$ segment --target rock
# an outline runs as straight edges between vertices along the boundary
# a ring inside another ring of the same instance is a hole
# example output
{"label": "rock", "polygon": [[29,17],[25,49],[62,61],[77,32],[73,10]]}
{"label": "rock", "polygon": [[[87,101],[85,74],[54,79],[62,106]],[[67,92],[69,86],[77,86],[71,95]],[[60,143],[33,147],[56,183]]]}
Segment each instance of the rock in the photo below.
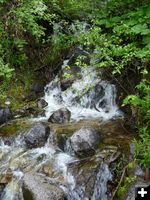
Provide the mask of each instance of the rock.
{"label": "rock", "polygon": [[69,58],[68,65],[71,66],[76,66],[76,62],[79,57],[82,56],[82,62],[88,65],[90,64],[90,57],[88,52],[81,48],[76,48],[70,57],[70,55],[68,56]]}
{"label": "rock", "polygon": [[42,109],[46,107],[48,104],[44,99],[39,99],[37,103],[38,108]]}
{"label": "rock", "polygon": [[29,130],[29,131],[25,137],[25,141],[28,147],[31,148],[39,147],[43,146],[46,142],[50,133],[50,129],[46,124],[42,123],[39,123],[37,124]]}
{"label": "rock", "polygon": [[59,124],[63,123],[66,123],[70,121],[71,113],[67,108],[62,108],[56,111],[49,117],[48,121],[54,123],[61,123]]}
{"label": "rock", "polygon": [[[90,60],[89,58],[89,54],[85,51],[84,50],[79,48],[75,48],[75,49],[72,50],[74,51],[69,52],[68,57],[67,55],[68,61],[62,68],[61,78],[60,83],[62,91],[63,91],[69,88],[74,82],[82,77],[81,74],[81,69],[76,63],[77,60],[79,56],[82,56],[83,58],[82,62],[86,64],[89,64]],[[65,75],[68,75],[69,73],[69,77]]]}
{"label": "rock", "polygon": [[82,128],[76,131],[67,141],[67,149],[71,154],[74,153],[78,156],[81,157],[93,155],[95,153],[95,149],[96,149],[100,141],[100,133],[99,135],[98,131],[91,127],[82,127]]}
{"label": "rock", "polygon": [[37,174],[36,174],[29,173],[25,174],[23,179],[24,183],[24,187],[28,189],[32,195],[33,199],[36,200],[42,200],[40,199],[47,200],[64,200],[65,198],[65,196],[63,190],[56,186],[49,184],[44,177]]}
{"label": "rock", "polygon": [[0,124],[1,124],[5,123],[11,119],[12,119],[12,114],[10,109],[8,108],[0,108]]}
{"label": "rock", "polygon": [[138,165],[137,164],[134,170],[135,175],[140,177],[144,177],[145,174],[141,167]]}
{"label": "rock", "polygon": [[[67,193],[68,200],[77,199],[83,199],[102,200],[108,200],[108,192],[107,185],[108,181],[111,181],[112,177],[111,173],[107,164],[103,163],[102,158],[95,159],[93,155],[92,159],[84,159],[73,162],[68,164],[68,176],[71,175],[70,178],[74,176],[75,184],[71,186],[72,181],[70,184],[68,188],[66,189]],[[73,186],[73,191],[72,189]]]}
{"label": "rock", "polygon": [[30,116],[34,116],[34,117],[38,115],[38,111],[36,105],[32,104],[34,105],[26,105],[23,107],[16,110],[15,113],[15,115],[16,113],[15,118],[22,117]]}
{"label": "rock", "polygon": [[30,89],[36,93],[40,93],[44,91],[44,85],[45,84],[41,83],[36,82],[36,83],[31,84]]}
{"label": "rock", "polygon": [[62,91],[64,91],[71,86],[76,79],[76,77],[70,77],[72,78],[62,79],[61,82],[61,87]]}

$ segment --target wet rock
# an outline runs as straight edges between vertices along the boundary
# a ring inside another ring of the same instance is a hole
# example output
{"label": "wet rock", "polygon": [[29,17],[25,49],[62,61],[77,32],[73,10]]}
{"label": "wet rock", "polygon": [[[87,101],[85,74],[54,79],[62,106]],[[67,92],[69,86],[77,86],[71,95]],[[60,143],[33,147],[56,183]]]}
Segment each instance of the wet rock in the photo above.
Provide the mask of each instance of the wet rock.
{"label": "wet rock", "polygon": [[5,184],[1,184],[0,182],[0,200],[2,195],[2,194],[4,191],[6,185]]}
{"label": "wet rock", "polygon": [[75,180],[75,185],[74,182],[70,182],[70,187],[66,188],[68,200],[76,199],[74,200],[81,199],[102,200],[106,200],[108,199],[107,186],[107,182],[111,180],[112,178],[108,165],[104,163],[103,162],[101,158],[97,159],[94,158],[90,159],[83,159],[80,161],[76,161],[68,165],[68,176],[70,173],[70,179],[71,181],[71,176],[73,176]]}
{"label": "wet rock", "polygon": [[44,200],[64,200],[65,198],[65,196],[63,190],[56,186],[49,184],[44,177],[37,174],[36,174],[29,173],[25,174],[23,179],[25,188],[27,188],[31,193],[34,200],[41,200],[41,197]]}
{"label": "wet rock", "polygon": [[[89,54],[87,52],[80,48],[77,48],[73,49],[73,50],[69,52],[68,57],[67,55],[68,60],[67,64],[64,66],[63,66],[62,70],[61,79],[60,83],[62,91],[63,91],[69,88],[74,82],[82,77],[81,74],[81,68],[76,64],[77,58],[81,56],[82,58],[82,62],[86,64],[89,64],[90,62]],[[69,77],[65,75],[68,75],[69,73]]]}
{"label": "wet rock", "polygon": [[5,123],[11,119],[12,119],[12,114],[10,109],[8,108],[0,108],[0,124],[1,124]]}
{"label": "wet rock", "polygon": [[38,108],[41,109],[45,108],[48,104],[44,99],[39,99],[37,103]]}
{"label": "wet rock", "polygon": [[76,79],[75,77],[73,77],[66,79],[62,79],[61,83],[61,87],[62,91],[64,91],[71,86]]}
{"label": "wet rock", "polygon": [[25,141],[28,147],[31,148],[39,147],[43,146],[46,142],[50,133],[50,129],[46,124],[42,123],[39,123],[37,124],[29,130],[29,131],[25,137]]}
{"label": "wet rock", "polygon": [[62,108],[56,111],[49,117],[48,121],[54,123],[61,123],[59,124],[63,123],[66,123],[70,121],[71,113],[67,108]]}
{"label": "wet rock", "polygon": [[38,111],[36,106],[34,105],[27,105],[23,107],[16,110],[15,113],[15,118],[21,117],[32,116],[37,116],[38,115]]}
{"label": "wet rock", "polygon": [[97,130],[91,127],[82,127],[82,128],[78,130],[68,139],[66,143],[67,143],[67,149],[71,154],[75,153],[76,155],[80,157],[89,156],[94,154],[97,147],[100,142],[101,137]]}

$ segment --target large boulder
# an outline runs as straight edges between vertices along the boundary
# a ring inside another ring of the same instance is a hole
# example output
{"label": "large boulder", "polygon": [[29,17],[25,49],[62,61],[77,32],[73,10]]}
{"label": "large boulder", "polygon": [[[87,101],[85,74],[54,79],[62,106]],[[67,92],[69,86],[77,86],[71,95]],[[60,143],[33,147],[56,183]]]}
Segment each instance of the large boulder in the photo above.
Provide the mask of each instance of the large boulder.
{"label": "large boulder", "polygon": [[43,123],[39,123],[35,125],[29,130],[29,131],[25,137],[25,141],[28,147],[30,148],[34,148],[43,146],[46,142],[50,133],[50,128],[48,127],[49,126]]}
{"label": "large boulder", "polygon": [[67,108],[62,108],[56,111],[49,117],[48,121],[52,123],[57,123],[61,124],[62,123],[66,123],[70,121],[71,113]]}
{"label": "large boulder", "polygon": [[11,119],[12,119],[12,114],[10,109],[8,108],[0,108],[0,124],[1,124],[5,123]]}
{"label": "large boulder", "polygon": [[47,200],[64,200],[65,198],[65,196],[63,190],[58,187],[54,185],[49,184],[44,177],[37,174],[36,174],[29,173],[25,174],[23,179],[24,183],[24,187],[29,191],[32,197],[32,199],[37,200],[42,200],[40,199]]}
{"label": "large boulder", "polygon": [[66,144],[67,152],[68,150],[70,154],[74,154],[80,157],[84,157],[89,156],[94,154],[97,147],[99,143],[101,138],[99,132],[95,129],[91,127],[82,127],[82,128],[78,130],[67,140]]}

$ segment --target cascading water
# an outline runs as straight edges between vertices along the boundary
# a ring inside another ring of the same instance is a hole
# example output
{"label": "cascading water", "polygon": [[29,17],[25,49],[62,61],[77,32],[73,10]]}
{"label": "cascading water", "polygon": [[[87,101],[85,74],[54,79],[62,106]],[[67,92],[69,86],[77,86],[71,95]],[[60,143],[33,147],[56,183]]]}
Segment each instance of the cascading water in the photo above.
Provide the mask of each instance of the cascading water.
{"label": "cascading water", "polygon": [[0,197],[1,200],[23,200],[22,192],[21,189],[22,183],[22,179],[24,175],[24,173],[31,172],[40,172],[42,167],[44,166],[47,161],[51,162],[54,171],[63,175],[65,180],[67,180],[66,173],[67,175],[67,163],[71,162],[74,158],[67,154],[62,152],[49,143],[49,139],[48,138],[46,145],[40,148],[30,149],[26,149],[25,144],[24,146],[21,139],[20,141],[20,137],[17,137],[13,144],[9,146],[4,144],[7,142],[0,138],[0,154],[2,162],[1,161],[0,169],[0,173],[2,176],[8,173],[8,169],[12,173],[12,180],[7,185]]}
{"label": "cascading water", "polygon": [[[61,82],[58,76],[51,82],[45,87],[45,94],[44,99],[48,104],[45,110],[46,118],[47,120],[51,114],[55,111],[63,107],[68,108],[71,112],[71,119],[74,121],[79,121],[80,119],[97,118],[101,119],[106,120],[110,119],[116,116],[122,115],[117,106],[116,101],[116,90],[115,86],[106,81],[102,80],[97,76],[96,71],[94,67],[85,67],[81,69],[81,78],[76,80],[69,88],[62,92],[61,86]],[[69,60],[65,60],[62,69],[66,68]]]}
{"label": "cascading water", "polygon": [[[102,163],[98,168],[98,170],[95,174],[95,183],[93,187],[93,194],[88,198],[86,192],[85,187],[86,183],[78,184],[76,180],[79,176],[76,177],[71,171],[68,171],[68,164],[80,163],[80,159],[71,156],[66,153],[61,151],[58,147],[52,145],[50,141],[50,136],[47,141],[47,142],[43,147],[31,149],[27,149],[27,148],[23,142],[22,137],[18,136],[11,144],[10,146],[6,145],[7,141],[1,138],[0,139],[0,155],[2,161],[0,167],[0,174],[3,176],[9,172],[12,173],[12,180],[8,183],[0,197],[1,200],[24,200],[22,189],[23,178],[25,174],[29,172],[36,173],[43,173],[41,170],[46,163],[49,162],[49,165],[52,166],[52,170],[59,176],[63,176],[63,182],[59,183],[60,188],[62,188],[66,194],[68,200],[90,200],[88,199],[97,200],[101,199],[103,200],[107,200],[107,196],[106,194],[107,188],[107,184],[108,180],[111,180],[111,174],[109,170],[107,165]],[[55,182],[55,178],[51,177],[51,182],[53,178]],[[41,188],[42,191],[42,185]]]}
{"label": "cascading water", "polygon": [[[22,180],[25,174],[29,172],[43,173],[42,170],[48,161],[53,173],[57,176],[63,177],[63,181],[59,185],[64,191],[68,200],[108,200],[107,189],[107,183],[112,177],[107,164],[101,161],[100,161],[96,171],[94,170],[88,179],[95,176],[95,180],[92,181],[93,185],[92,192],[88,194],[86,183],[78,183],[78,180],[80,173],[76,176],[69,170],[68,165],[80,162],[80,160],[67,154],[66,152],[62,152],[59,148],[54,145],[50,138],[48,138],[47,142],[43,147],[31,149],[28,149],[24,142],[24,137],[23,133],[15,137],[10,141],[0,137],[0,175],[5,176],[8,172],[10,170],[12,174],[12,180],[9,182],[0,196],[0,200],[23,200],[24,198],[22,192]],[[84,67],[80,66],[80,78],[75,78],[74,82],[66,90],[62,90],[60,77],[58,76],[45,87],[45,94],[44,99],[48,104],[45,110],[45,118],[40,117],[35,120],[43,120],[48,119],[53,112],[63,107],[68,108],[71,112],[71,121],[78,121],[81,119],[87,119],[96,118],[104,120],[110,119],[116,116],[122,115],[116,103],[116,87],[107,81],[100,79],[96,72],[94,65],[90,63],[90,67]],[[68,67],[70,59],[63,62],[62,71]],[[86,25],[84,25],[82,29],[86,29]],[[84,51],[82,47],[80,47],[80,51]]]}

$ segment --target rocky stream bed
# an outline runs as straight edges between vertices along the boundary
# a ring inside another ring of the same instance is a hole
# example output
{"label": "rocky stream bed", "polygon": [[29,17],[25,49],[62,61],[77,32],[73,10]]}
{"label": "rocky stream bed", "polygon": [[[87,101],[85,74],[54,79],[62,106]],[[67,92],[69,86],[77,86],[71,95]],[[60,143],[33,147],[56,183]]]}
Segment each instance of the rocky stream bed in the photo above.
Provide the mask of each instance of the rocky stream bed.
{"label": "rocky stream bed", "polygon": [[[118,184],[124,168],[133,158],[134,147],[132,145],[132,141],[136,134],[126,125],[126,121],[123,113],[118,106],[116,102],[117,96],[117,90],[115,85],[97,75],[94,65],[94,61],[88,59],[90,53],[81,47],[77,47],[76,51],[71,55],[68,60],[64,60],[61,70],[61,75],[57,74],[53,80],[44,88],[45,95],[37,101],[37,107],[41,110],[36,117],[29,115],[29,108],[27,118],[22,118],[21,111],[17,111],[14,115],[13,120],[9,121],[13,117],[8,107],[0,109],[0,124],[2,124],[0,128],[0,200],[109,200],[118,199],[122,200],[122,197],[114,197],[114,191]],[[84,55],[90,63],[90,67],[79,68],[73,64],[75,59],[80,54]],[[136,170],[136,165],[133,170],[127,172],[142,178],[144,177],[142,169]],[[134,199],[134,193],[132,188],[130,194],[125,196],[127,200]],[[65,73],[73,74],[73,77],[65,78]],[[75,66],[69,69],[68,65]]]}

